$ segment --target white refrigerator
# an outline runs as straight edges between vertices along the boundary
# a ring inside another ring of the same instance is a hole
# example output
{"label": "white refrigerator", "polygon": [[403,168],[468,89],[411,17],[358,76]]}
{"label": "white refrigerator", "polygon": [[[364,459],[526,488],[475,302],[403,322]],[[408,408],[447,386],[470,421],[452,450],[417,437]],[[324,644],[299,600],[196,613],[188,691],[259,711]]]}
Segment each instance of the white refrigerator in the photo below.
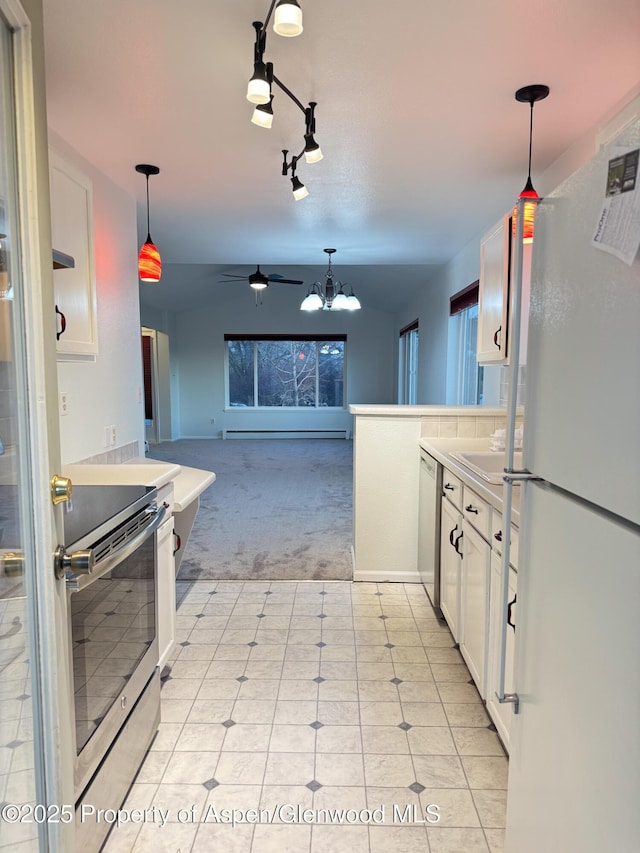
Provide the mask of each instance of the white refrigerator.
{"label": "white refrigerator", "polygon": [[[632,266],[592,245],[607,193],[618,191],[608,164],[618,153],[640,147],[640,123],[632,126],[538,205],[532,264],[526,379],[524,467],[540,479],[522,484],[515,689],[519,697],[519,713],[513,716],[505,853],[636,853],[640,850],[640,262],[636,256]],[[630,205],[640,194],[612,199],[625,204],[613,238],[623,240],[635,214]]]}

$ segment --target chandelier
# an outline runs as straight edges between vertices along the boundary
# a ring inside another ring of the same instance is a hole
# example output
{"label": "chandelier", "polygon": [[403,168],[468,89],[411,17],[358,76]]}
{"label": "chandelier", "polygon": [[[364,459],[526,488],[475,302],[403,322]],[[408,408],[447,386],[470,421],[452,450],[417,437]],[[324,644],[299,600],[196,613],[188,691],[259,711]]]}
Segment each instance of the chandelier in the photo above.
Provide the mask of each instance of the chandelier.
{"label": "chandelier", "polygon": [[255,106],[251,121],[259,127],[270,129],[274,120],[273,101],[273,83],[291,99],[305,116],[304,144],[302,150],[288,159],[289,149],[283,149],[282,176],[290,176],[294,198],[297,202],[310,194],[296,173],[298,161],[304,156],[306,164],[318,163],[323,157],[321,149],[315,138],[315,109],[318,102],[310,101],[307,108],[282,81],[274,74],[273,63],[264,61],[267,28],[275,7],[273,31],[284,37],[295,37],[303,31],[302,20],[302,11],[295,0],[272,0],[264,22],[257,21],[252,24],[255,30],[254,59],[254,71],[248,85],[246,98]]}
{"label": "chandelier", "polygon": [[344,285],[339,281],[334,281],[332,265],[332,254],[336,252],[336,248],[326,248],[322,250],[329,255],[329,264],[325,276],[324,284],[317,281],[311,285],[305,298],[299,308],[304,311],[314,311],[318,310],[333,311],[352,311],[360,309],[361,305],[351,286],[349,295],[344,293]]}

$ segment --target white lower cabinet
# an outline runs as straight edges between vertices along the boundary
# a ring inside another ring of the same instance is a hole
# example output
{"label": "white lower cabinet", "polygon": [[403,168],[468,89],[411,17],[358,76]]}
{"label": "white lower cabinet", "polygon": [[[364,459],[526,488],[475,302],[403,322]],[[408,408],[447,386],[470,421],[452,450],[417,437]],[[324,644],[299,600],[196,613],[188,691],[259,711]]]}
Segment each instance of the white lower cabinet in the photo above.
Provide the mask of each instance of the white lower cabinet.
{"label": "white lower cabinet", "polygon": [[[502,581],[503,577],[501,556],[495,550],[491,555],[491,585],[489,654],[486,705],[506,749],[509,750],[511,721],[513,716],[513,705],[509,703],[500,704],[496,696],[499,686],[501,648],[502,641]],[[509,623],[507,627],[505,669],[505,693],[510,693],[514,691],[515,640],[517,589],[517,572],[509,566],[509,590],[508,594],[509,612]]]}
{"label": "white lower cabinet", "polygon": [[440,604],[442,612],[448,624],[455,641],[459,642],[460,613],[461,553],[460,546],[462,534],[462,517],[459,511],[447,499],[443,499],[441,505],[441,525],[440,568],[441,598]]}
{"label": "white lower cabinet", "polygon": [[489,545],[465,519],[463,525],[461,581],[461,622],[459,642],[462,655],[482,697],[486,695],[485,684],[489,626],[489,587],[491,550]]}

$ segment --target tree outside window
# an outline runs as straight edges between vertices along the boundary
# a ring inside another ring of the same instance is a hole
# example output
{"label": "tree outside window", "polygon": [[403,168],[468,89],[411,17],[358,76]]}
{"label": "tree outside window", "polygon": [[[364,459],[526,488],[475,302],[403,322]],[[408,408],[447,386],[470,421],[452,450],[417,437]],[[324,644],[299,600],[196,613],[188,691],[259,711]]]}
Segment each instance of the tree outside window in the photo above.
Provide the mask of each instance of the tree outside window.
{"label": "tree outside window", "polygon": [[344,367],[345,339],[308,338],[304,339],[278,337],[262,338],[244,338],[227,335],[229,405],[236,407],[286,407],[295,408],[344,407]]}

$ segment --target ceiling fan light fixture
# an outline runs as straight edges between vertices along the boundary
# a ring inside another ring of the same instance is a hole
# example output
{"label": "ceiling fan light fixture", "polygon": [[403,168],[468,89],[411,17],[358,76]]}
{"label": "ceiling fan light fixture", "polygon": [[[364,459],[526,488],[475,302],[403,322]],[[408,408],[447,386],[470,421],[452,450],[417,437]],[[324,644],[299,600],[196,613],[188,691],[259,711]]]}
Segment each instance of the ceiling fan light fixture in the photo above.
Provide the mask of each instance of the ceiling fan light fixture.
{"label": "ceiling fan light fixture", "polygon": [[255,108],[251,120],[251,122],[260,127],[268,129],[272,128],[273,119],[274,115],[272,106],[273,96],[271,96],[268,104],[258,104]]}
{"label": "ceiling fan light fixture", "polygon": [[149,222],[150,218],[149,191],[149,176],[159,174],[160,170],[157,166],[146,164],[139,164],[134,167],[136,171],[146,176],[147,225],[147,237],[145,242],[141,247],[138,258],[138,267],[139,277],[141,281],[149,283],[156,283],[160,281],[162,269],[161,256],[156,246],[151,239]]}
{"label": "ceiling fan light fixture", "polygon": [[302,10],[296,0],[279,0],[275,10],[273,29],[277,34],[286,37],[293,37],[297,36],[303,32]]}
{"label": "ceiling fan light fixture", "polygon": [[293,195],[295,200],[298,201],[303,199],[307,197],[309,193],[305,185],[300,181],[298,177],[294,175],[291,179]]}
{"label": "ceiling fan light fixture", "polygon": [[249,81],[246,94],[247,100],[256,105],[264,105],[270,103],[271,97],[271,89],[267,75],[267,68],[263,61],[259,60],[254,63],[254,73]]}

